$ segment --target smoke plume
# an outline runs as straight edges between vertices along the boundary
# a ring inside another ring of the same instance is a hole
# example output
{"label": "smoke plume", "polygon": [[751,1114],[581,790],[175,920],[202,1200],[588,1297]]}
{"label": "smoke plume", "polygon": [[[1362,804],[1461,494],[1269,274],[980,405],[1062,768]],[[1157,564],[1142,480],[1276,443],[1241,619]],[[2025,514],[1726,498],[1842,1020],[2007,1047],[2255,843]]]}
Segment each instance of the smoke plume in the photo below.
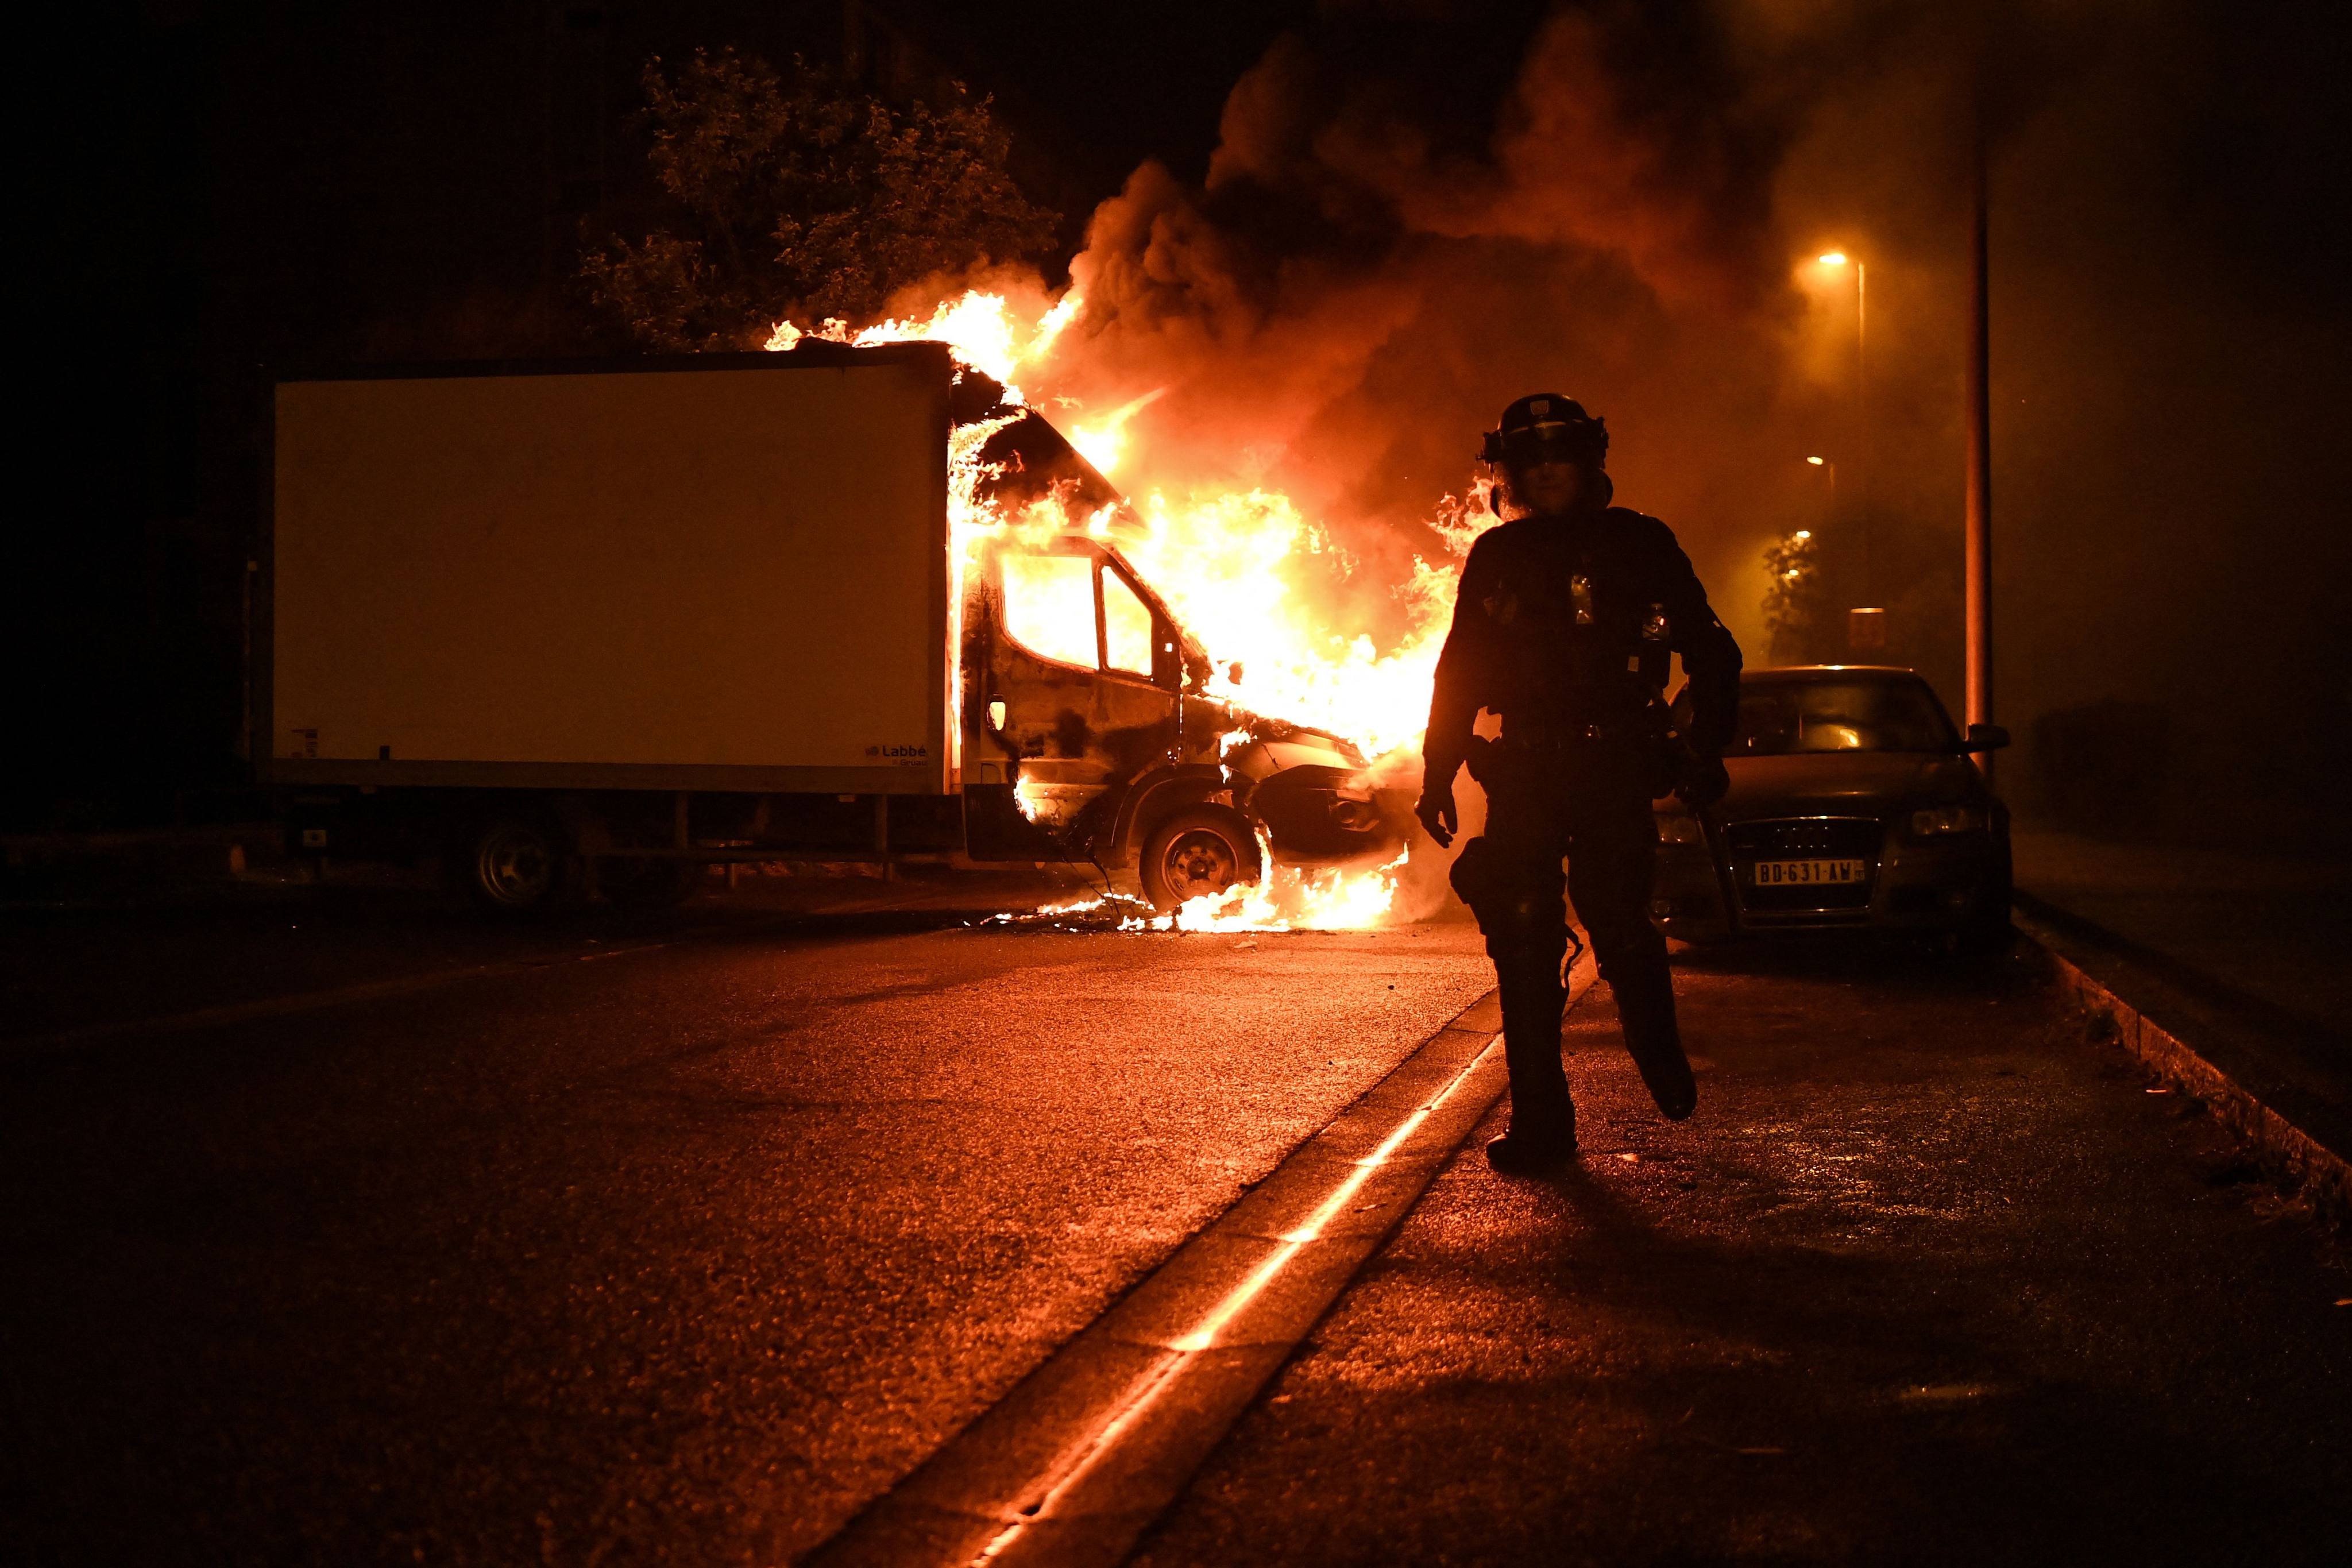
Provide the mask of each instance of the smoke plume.
{"label": "smoke plume", "polygon": [[[1342,554],[1331,590],[1374,636],[1394,633],[1406,611],[1389,591],[1443,545],[1424,526],[1441,498],[1468,486],[1477,434],[1510,398],[1541,388],[1575,395],[1610,420],[1620,500],[1666,517],[1717,580],[1726,616],[1751,630],[1759,588],[1746,563],[1813,501],[1806,430],[1835,415],[1838,362],[1808,343],[1837,330],[1791,277],[1799,240],[1778,198],[1780,180],[1820,105],[1821,89],[1786,62],[1830,46],[1810,31],[1714,11],[1661,28],[1654,7],[1562,7],[1513,31],[1505,12],[1444,24],[1396,8],[1344,10],[1316,33],[1285,37],[1232,89],[1205,179],[1193,185],[1149,163],[1096,212],[1071,274],[1085,300],[1045,380],[1092,409],[1162,394],[1134,427],[1123,476],[1180,489],[1262,486],[1291,495]],[[1480,103],[1423,80],[1431,49],[1463,38],[1508,58]]]}
{"label": "smoke plume", "polygon": [[[1832,656],[1844,605],[1886,605],[1891,660],[1921,667],[1954,707],[1960,698],[1961,369],[1971,147],[1990,147],[2000,714],[2026,742],[2010,761],[2010,793],[2032,804],[2036,716],[2114,700],[2160,706],[2173,737],[2165,830],[2205,837],[2279,811],[2340,836],[2311,808],[2352,715],[2352,690],[2324,682],[2315,714],[2289,681],[2246,686],[2244,669],[2342,668],[2343,637],[2326,598],[2347,565],[2341,534],[2310,540],[2296,521],[2343,510],[2344,483],[2316,464],[2347,322],[2338,289],[2342,205],[2321,202],[2344,118],[2300,5],[2262,18],[2201,0],[1824,5],[1761,0],[1666,5],[1599,2],[1543,7],[1342,4],[1274,46],[1229,93],[1217,148],[1198,181],[1148,163],[1096,211],[1070,274],[1085,298],[1041,383],[1091,411],[1160,395],[1130,425],[1121,485],[1174,492],[1256,486],[1286,493],[1329,546],[1313,564],[1332,620],[1389,646],[1415,616],[1413,559],[1448,560],[1437,506],[1469,485],[1476,437],[1509,399],[1538,389],[1574,395],[1609,420],[1617,498],[1673,524],[1753,664],[1766,662],[1764,549],[1805,529],[1823,566]],[[2193,427],[2200,452],[2242,459],[2182,466],[2179,442]]]}

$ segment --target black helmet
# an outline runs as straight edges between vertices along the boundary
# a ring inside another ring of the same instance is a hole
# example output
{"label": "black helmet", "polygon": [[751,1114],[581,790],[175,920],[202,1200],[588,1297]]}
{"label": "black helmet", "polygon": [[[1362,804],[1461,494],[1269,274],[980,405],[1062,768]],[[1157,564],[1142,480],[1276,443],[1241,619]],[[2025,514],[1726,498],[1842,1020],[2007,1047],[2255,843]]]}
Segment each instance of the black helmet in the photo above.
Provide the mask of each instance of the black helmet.
{"label": "black helmet", "polygon": [[1591,416],[1573,398],[1549,393],[1527,395],[1511,404],[1503,413],[1497,429],[1485,433],[1481,456],[1490,465],[1528,466],[1546,460],[1566,460],[1594,470],[1602,468],[1608,444],[1604,420]]}

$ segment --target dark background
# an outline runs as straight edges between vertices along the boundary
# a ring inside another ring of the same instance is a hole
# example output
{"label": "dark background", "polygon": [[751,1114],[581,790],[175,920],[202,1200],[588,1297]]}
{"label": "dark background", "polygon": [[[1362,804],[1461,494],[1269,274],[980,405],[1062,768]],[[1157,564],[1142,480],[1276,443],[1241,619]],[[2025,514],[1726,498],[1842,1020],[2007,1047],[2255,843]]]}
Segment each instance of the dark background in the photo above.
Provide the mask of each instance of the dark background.
{"label": "dark background", "polygon": [[[250,813],[238,751],[245,568],[257,513],[257,433],[267,365],[610,351],[568,282],[581,229],[628,208],[640,156],[630,127],[644,59],[709,45],[841,61],[899,98],[954,77],[997,99],[1030,194],[1065,212],[1074,251],[1089,212],[1149,156],[1193,183],[1205,172],[1227,89],[1290,27],[1341,68],[1411,83],[1412,112],[1444,142],[1480,146],[1547,6],[925,5],[172,4],[157,0],[39,44],[20,68],[32,154],[20,186],[23,458],[5,598],[25,741],[0,797],[0,826],[75,829]],[[2003,786],[2031,812],[2106,831],[2273,847],[2347,840],[2342,739],[2352,720],[2352,656],[2337,602],[2346,578],[2344,100],[2325,7],[2000,7],[2020,40],[1995,160],[1995,400],[2001,717],[2021,733]],[[1902,59],[1859,23],[1846,56],[1819,68],[1842,81],[1849,158],[1790,157],[1774,175],[1790,245],[1833,228],[1884,228],[1890,371],[1876,437],[1883,504],[1908,523],[1873,543],[1928,637],[1915,655],[1957,704],[1958,268],[1948,233],[1949,170],[1872,165],[1861,150],[1903,139]],[[1628,75],[1703,79],[1716,48],[1769,7],[1580,6],[1648,43]],[[1754,535],[1726,527],[1707,567],[1734,625],[1755,620]],[[1803,61],[1779,57],[1738,100],[1822,92]]]}
{"label": "dark background", "polygon": [[25,753],[1,787],[0,825],[102,827],[252,809],[237,798],[243,579],[261,489],[256,454],[267,366],[610,351],[569,283],[583,220],[628,197],[642,153],[631,134],[644,61],[707,46],[838,63],[854,47],[868,80],[901,97],[950,74],[997,97],[1016,134],[1016,170],[1034,196],[1068,213],[1074,247],[1087,214],[1144,155],[1204,163],[1225,89],[1299,6],[1208,4],[1152,12],[1049,3],[1003,9],[1003,26],[951,6],[707,1],[674,5],[184,3],[156,0],[53,41],[35,79],[34,183],[19,213],[36,267],[25,310],[40,339],[25,420],[29,501],[20,501],[5,610],[22,677]]}

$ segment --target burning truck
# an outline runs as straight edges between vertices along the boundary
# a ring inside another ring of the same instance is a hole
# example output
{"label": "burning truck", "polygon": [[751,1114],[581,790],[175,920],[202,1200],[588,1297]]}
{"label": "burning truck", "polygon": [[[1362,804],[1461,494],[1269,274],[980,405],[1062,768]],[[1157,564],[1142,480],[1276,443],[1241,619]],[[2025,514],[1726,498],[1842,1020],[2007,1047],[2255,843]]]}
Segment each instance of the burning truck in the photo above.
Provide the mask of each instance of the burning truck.
{"label": "burning truck", "polygon": [[[1169,909],[1259,878],[1265,847],[1285,865],[1360,865],[1394,854],[1404,840],[1410,792],[1375,787],[1360,750],[1349,739],[1251,711],[1210,688],[1237,688],[1244,674],[1237,664],[1222,670],[1118,547],[1143,526],[1128,501],[1045,418],[1023,405],[973,407],[965,428],[983,433],[973,467],[983,515],[995,521],[966,553],[962,633],[967,807],[1008,828],[1013,816],[1052,835],[1057,847],[1114,872],[1131,870],[1153,905]],[[1002,389],[968,369],[958,384],[967,405],[989,403]]]}
{"label": "burning truck", "polygon": [[1408,822],[1406,793],[1375,787],[1360,751],[1343,738],[1248,712],[1231,694],[1242,671],[1220,668],[1119,549],[1139,522],[1124,497],[1044,418],[935,342],[856,347],[810,341],[791,353],[415,369],[282,380],[274,389],[270,515],[257,594],[253,742],[258,774],[286,792],[290,837],[305,855],[373,858],[437,851],[476,900],[523,911],[583,890],[641,905],[684,897],[702,865],[730,860],[1082,859],[1134,882],[1164,910],[1256,879],[1268,850],[1280,864],[1367,865],[1399,855]]}

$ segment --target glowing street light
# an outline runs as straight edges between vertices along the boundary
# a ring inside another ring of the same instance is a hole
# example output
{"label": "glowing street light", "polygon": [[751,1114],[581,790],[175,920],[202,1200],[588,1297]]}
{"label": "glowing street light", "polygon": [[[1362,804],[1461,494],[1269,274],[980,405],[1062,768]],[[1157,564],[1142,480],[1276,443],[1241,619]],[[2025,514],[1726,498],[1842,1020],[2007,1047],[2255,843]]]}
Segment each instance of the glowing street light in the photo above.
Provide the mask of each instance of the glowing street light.
{"label": "glowing street light", "polygon": [[1823,514],[1824,524],[1834,520],[1836,507],[1837,467],[1835,460],[1818,456],[1808,456],[1804,461],[1809,465],[1822,469],[1828,481],[1828,502]]}
{"label": "glowing street light", "polygon": [[1844,252],[1833,250],[1822,254],[1817,258],[1821,264],[1832,266],[1842,266],[1846,264],[1849,258]]}

